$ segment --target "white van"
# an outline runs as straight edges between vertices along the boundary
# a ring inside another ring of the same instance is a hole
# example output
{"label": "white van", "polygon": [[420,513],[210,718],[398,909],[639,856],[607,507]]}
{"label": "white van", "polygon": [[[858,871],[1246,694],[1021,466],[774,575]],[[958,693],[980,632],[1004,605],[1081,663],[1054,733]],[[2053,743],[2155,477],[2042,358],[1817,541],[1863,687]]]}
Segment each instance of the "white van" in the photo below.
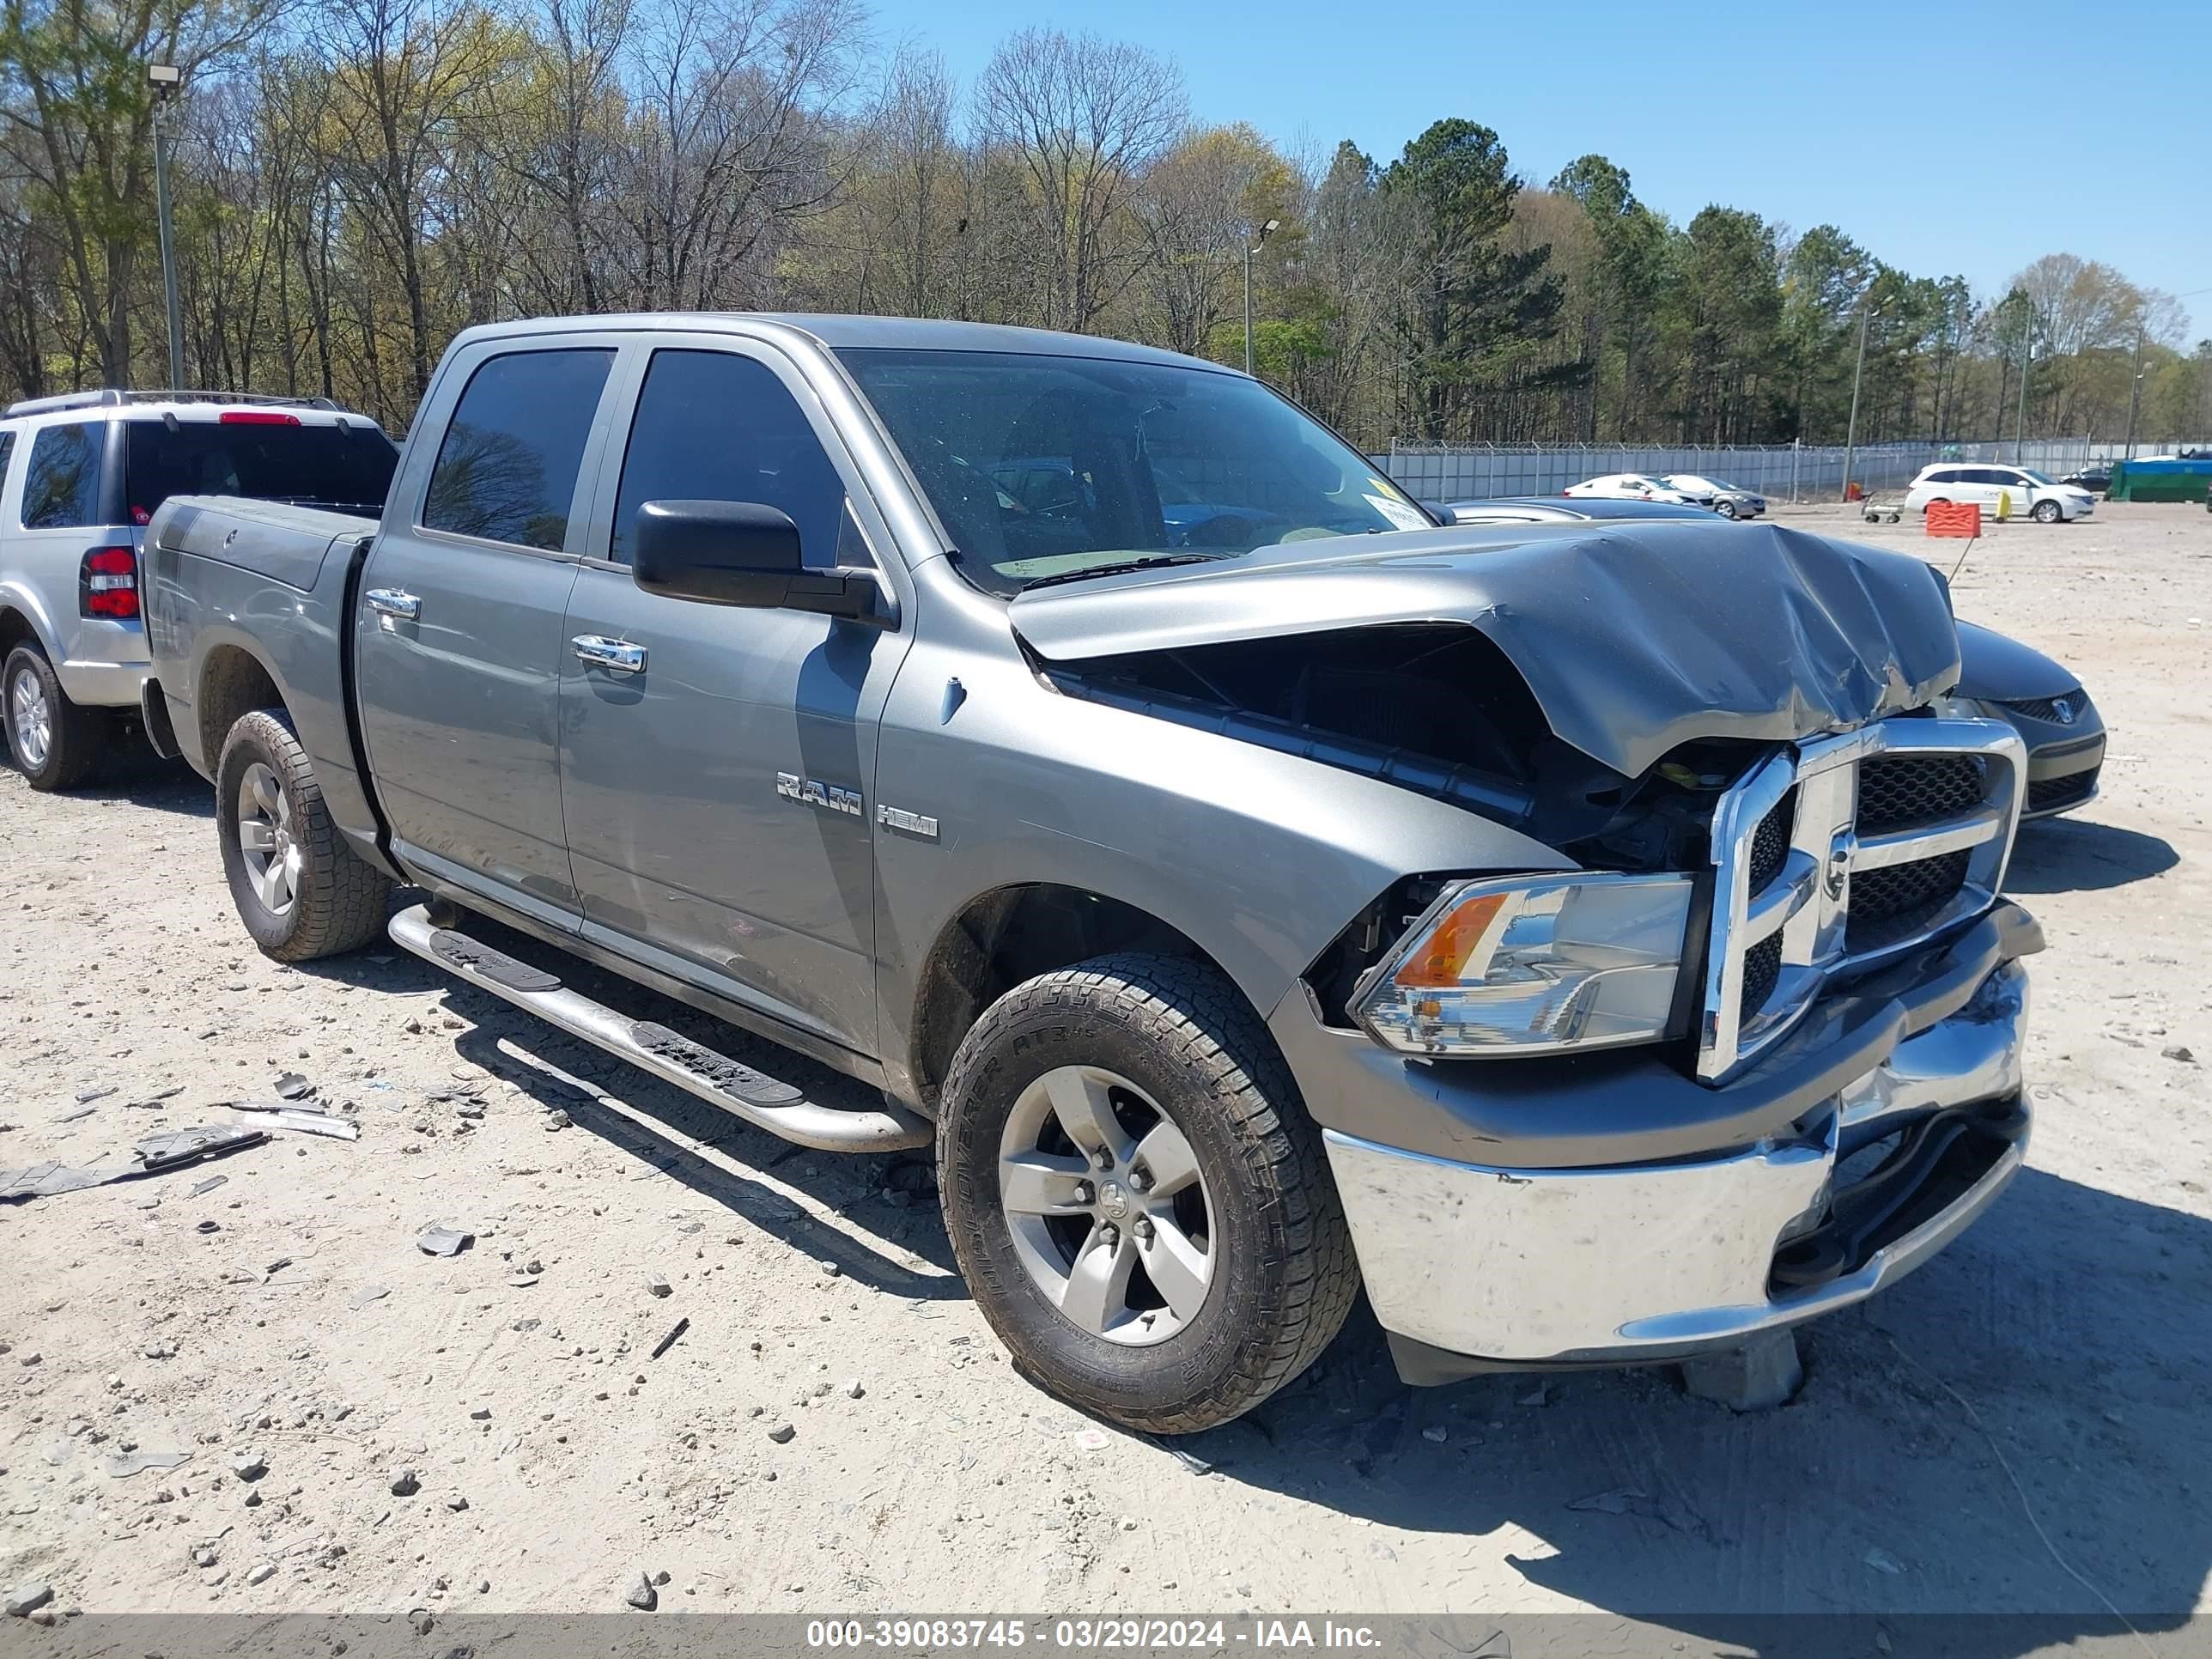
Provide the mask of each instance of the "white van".
{"label": "white van", "polygon": [[1922,510],[1938,502],[1978,505],[1986,515],[1996,514],[2002,497],[2008,496],[2010,513],[2047,524],[2087,518],[2094,513],[2096,497],[2083,489],[2058,483],[2032,470],[2007,465],[1942,463],[1925,467],[1912,483],[1905,499],[1907,510]]}

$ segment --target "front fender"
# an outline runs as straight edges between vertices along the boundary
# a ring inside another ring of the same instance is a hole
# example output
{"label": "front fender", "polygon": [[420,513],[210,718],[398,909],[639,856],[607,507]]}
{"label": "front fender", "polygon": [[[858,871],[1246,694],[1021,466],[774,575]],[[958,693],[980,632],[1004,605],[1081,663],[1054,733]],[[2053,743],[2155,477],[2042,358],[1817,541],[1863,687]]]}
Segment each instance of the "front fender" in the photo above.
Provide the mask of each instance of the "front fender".
{"label": "front fender", "polygon": [[[935,940],[975,896],[1009,885],[1046,882],[1097,893],[1140,909],[1182,932],[1218,963],[1263,1018],[1347,923],[1401,877],[1427,872],[1572,868],[1554,848],[1457,808],[1377,781],[1224,736],[1062,695],[1042,684],[1018,658],[981,660],[918,641],[886,706],[873,800],[879,878],[878,950],[886,1064],[908,1053],[919,971]],[[934,818],[934,836],[884,824],[884,811]]]}

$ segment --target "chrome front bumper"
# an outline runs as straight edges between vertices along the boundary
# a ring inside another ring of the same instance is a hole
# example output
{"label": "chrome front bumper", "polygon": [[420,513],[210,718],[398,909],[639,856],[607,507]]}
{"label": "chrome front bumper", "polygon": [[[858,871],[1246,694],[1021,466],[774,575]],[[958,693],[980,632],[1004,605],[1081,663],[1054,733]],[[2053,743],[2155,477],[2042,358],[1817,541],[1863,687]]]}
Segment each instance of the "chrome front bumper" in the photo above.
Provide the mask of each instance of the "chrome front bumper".
{"label": "chrome front bumper", "polygon": [[[1926,1261],[1992,1203],[2021,1166],[2027,1144],[2024,1106],[2005,1112],[2019,1098],[2027,976],[2017,960],[1992,969],[1962,1006],[1896,1045],[1886,1059],[1801,1120],[1796,1131],[1720,1157],[1591,1169],[1493,1168],[1389,1147],[1330,1128],[1324,1138],[1379,1322],[1395,1337],[1489,1364],[1542,1365],[1660,1360],[1733,1344],[1854,1304]],[[1898,1208],[1892,1225],[1869,1228],[1819,1283],[1781,1269],[1832,1212],[1841,1216],[1873,1182],[1846,1164],[1856,1151],[1986,1103],[2002,1134],[1979,1134],[1962,1177],[1956,1159]]]}

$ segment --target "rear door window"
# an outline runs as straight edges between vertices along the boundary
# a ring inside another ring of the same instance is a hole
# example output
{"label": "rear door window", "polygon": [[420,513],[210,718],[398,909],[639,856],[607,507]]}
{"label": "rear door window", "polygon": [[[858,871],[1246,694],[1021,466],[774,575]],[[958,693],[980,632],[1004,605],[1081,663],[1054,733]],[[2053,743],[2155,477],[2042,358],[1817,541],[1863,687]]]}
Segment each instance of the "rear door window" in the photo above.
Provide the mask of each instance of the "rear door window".
{"label": "rear door window", "polygon": [[26,529],[87,527],[99,525],[105,427],[85,424],[64,424],[40,428],[33,437],[23,491],[21,523]]}
{"label": "rear door window", "polygon": [[181,421],[173,428],[159,419],[126,422],[125,507],[133,522],[143,526],[170,495],[225,495],[356,511],[373,516],[381,511],[398,459],[396,449],[384,434],[366,426],[308,425],[280,412],[255,410],[231,419]]}
{"label": "rear door window", "polygon": [[593,348],[513,352],[490,357],[476,369],[453,412],[428,487],[421,523],[427,529],[551,551],[563,548],[584,452],[614,355],[611,349]]}

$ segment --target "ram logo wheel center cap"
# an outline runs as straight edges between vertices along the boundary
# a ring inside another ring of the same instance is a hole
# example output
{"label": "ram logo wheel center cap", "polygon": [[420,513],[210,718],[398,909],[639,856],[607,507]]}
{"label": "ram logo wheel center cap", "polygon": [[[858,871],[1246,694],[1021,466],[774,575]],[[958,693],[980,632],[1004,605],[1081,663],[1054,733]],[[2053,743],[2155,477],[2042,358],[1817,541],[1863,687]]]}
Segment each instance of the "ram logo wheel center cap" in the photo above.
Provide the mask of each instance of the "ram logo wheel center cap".
{"label": "ram logo wheel center cap", "polygon": [[1129,1212],[1130,1203],[1128,1194],[1120,1184],[1109,1181],[1101,1184],[1099,1190],[1099,1206],[1109,1218],[1118,1220],[1125,1218]]}

